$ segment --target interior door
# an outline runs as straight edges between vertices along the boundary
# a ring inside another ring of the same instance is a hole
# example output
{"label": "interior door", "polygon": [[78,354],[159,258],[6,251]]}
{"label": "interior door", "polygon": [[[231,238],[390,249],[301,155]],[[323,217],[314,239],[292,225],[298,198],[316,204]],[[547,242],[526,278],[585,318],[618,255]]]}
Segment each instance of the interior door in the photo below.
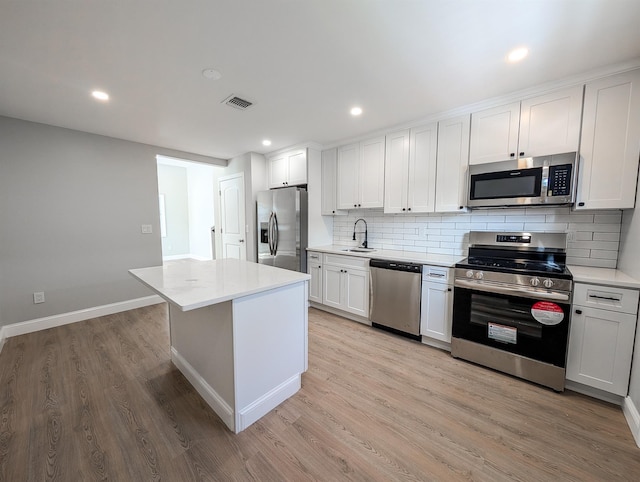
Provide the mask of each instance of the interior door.
{"label": "interior door", "polygon": [[221,213],[221,244],[222,258],[233,258],[246,260],[245,206],[244,183],[244,175],[242,173],[219,179],[219,189]]}

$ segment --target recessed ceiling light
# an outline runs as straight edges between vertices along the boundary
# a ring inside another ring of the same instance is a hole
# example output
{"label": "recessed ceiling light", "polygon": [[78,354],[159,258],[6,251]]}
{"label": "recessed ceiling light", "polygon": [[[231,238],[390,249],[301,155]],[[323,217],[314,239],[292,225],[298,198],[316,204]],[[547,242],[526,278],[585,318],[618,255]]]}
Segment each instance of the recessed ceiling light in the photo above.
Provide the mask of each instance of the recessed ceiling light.
{"label": "recessed ceiling light", "polygon": [[362,108],[358,107],[353,107],[350,111],[351,115],[354,116],[358,116],[362,114]]}
{"label": "recessed ceiling light", "polygon": [[262,141],[263,146],[271,146],[272,142],[270,140],[266,139]]}
{"label": "recessed ceiling light", "polygon": [[96,99],[98,100],[105,101],[109,100],[109,95],[105,92],[96,90],[94,91],[93,91],[91,95]]}
{"label": "recessed ceiling light", "polygon": [[206,78],[212,80],[219,80],[222,76],[222,74],[218,71],[214,69],[210,68],[209,68],[202,71],[202,75]]}
{"label": "recessed ceiling light", "polygon": [[529,50],[525,47],[521,47],[513,50],[509,53],[507,58],[509,62],[513,62],[512,63],[520,61],[527,57]]}

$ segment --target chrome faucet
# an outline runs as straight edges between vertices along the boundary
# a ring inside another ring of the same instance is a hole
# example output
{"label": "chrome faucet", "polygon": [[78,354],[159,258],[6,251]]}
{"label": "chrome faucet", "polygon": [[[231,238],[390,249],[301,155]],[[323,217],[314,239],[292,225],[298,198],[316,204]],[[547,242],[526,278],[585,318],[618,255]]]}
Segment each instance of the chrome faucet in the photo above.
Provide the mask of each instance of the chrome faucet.
{"label": "chrome faucet", "polygon": [[361,218],[359,218],[354,224],[353,240],[355,241],[356,239],[356,226],[359,221],[363,221],[365,225],[365,229],[364,234],[365,234],[364,241],[362,244],[363,249],[364,248],[368,248],[368,244],[367,237],[368,237],[367,224],[365,220]]}

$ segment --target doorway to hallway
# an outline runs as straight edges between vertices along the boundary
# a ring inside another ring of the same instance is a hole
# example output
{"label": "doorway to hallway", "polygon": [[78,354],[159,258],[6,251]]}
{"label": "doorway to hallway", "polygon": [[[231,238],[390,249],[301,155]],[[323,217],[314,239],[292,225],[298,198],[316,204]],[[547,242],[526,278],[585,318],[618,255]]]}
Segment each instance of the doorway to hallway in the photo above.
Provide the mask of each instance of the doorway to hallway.
{"label": "doorway to hallway", "polygon": [[214,193],[214,170],[222,168],[207,164],[162,156],[156,156],[157,163],[160,221],[163,260],[187,258],[210,260],[215,257],[213,230],[215,226]]}

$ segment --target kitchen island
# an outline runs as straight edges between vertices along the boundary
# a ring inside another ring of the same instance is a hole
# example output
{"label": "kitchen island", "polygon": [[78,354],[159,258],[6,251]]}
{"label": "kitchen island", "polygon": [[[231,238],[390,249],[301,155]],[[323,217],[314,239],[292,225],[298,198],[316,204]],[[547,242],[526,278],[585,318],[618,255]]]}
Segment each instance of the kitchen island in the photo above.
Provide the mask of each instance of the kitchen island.
{"label": "kitchen island", "polygon": [[308,367],[307,355],[308,323],[307,304],[309,275],[250,262],[232,259],[212,261],[180,260],[167,262],[162,266],[128,270],[131,274],[169,302],[171,359],[232,432],[239,433],[299,390],[301,386],[301,375]]}

